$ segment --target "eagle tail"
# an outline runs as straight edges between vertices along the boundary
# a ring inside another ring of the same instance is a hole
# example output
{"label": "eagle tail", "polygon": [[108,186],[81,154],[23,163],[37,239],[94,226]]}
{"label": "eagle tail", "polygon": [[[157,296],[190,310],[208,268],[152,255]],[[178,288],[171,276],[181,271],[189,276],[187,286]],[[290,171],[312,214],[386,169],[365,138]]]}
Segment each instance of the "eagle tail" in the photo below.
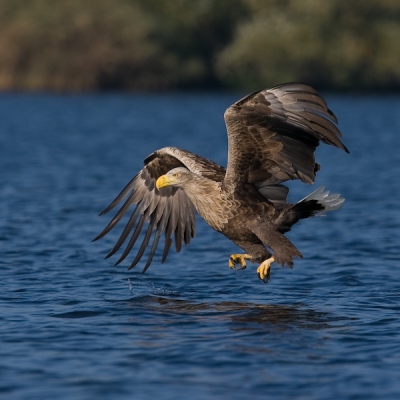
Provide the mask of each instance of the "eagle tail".
{"label": "eagle tail", "polygon": [[314,216],[324,216],[327,212],[336,210],[340,208],[345,200],[345,199],[340,197],[340,194],[332,194],[328,191],[324,191],[326,187],[321,187],[316,190],[301,200],[292,207],[292,210],[295,211],[298,218],[302,219]]}

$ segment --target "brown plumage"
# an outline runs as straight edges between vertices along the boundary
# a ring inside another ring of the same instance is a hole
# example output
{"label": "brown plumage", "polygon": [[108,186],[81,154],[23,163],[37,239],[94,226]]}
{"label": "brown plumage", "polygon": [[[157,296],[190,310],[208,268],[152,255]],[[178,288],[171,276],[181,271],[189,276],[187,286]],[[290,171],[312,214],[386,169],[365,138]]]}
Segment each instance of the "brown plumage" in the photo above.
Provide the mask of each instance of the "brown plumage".
{"label": "brown plumage", "polygon": [[143,168],[101,214],[107,213],[127,197],[124,204],[111,221],[95,240],[99,239],[113,229],[132,204],[136,207],[116,244],[107,257],[113,255],[133,232],[117,264],[124,260],[145,228],[143,241],[129,268],[134,267],[141,259],[147,247],[151,246],[143,272],[150,266],[161,236],[164,232],[164,246],[162,263],[166,258],[174,237],[177,253],[184,243],[188,244],[195,234],[195,208],[211,227],[224,235],[244,250],[247,254],[230,256],[229,266],[236,269],[235,265],[247,266],[245,260],[261,263],[258,272],[261,279],[268,282],[270,265],[272,261],[292,267],[294,258],[303,256],[284,235],[298,220],[339,208],[344,200],[337,195],[331,195],[320,188],[296,204],[287,204],[288,188],[280,183],[288,180],[299,179],[306,183],[313,183],[319,166],[315,161],[314,152],[320,141],[348,151],[340,140],[341,134],[336,125],[337,119],[314,89],[304,84],[290,83],[250,94],[229,107],[224,114],[228,135],[228,161],[226,169],[207,159],[187,151],[172,147],[167,147],[156,151],[145,159]]}

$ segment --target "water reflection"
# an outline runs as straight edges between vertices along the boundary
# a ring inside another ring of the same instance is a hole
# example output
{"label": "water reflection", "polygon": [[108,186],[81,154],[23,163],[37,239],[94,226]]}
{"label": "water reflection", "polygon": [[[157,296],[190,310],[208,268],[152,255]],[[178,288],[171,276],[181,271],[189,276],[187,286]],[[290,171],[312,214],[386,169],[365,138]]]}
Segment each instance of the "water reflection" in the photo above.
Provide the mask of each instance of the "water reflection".
{"label": "water reflection", "polygon": [[346,318],[335,316],[328,313],[314,310],[302,304],[288,305],[261,304],[229,301],[221,302],[204,302],[198,303],[188,300],[147,295],[139,298],[130,299],[128,303],[130,307],[143,312],[148,312],[165,316],[178,316],[191,315],[192,320],[207,319],[228,320],[236,324],[242,324],[277,325],[309,329],[324,329],[335,326],[338,326],[337,322],[345,320]]}

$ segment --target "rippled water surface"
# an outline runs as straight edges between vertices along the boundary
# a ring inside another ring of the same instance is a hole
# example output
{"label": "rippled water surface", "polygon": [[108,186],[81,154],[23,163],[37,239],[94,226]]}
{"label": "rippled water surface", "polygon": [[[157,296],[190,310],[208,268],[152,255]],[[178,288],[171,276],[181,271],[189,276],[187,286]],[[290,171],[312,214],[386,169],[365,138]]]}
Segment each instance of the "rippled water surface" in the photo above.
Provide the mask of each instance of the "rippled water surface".
{"label": "rippled water surface", "polygon": [[292,184],[291,199],[296,201],[322,184],[347,198],[342,209],[323,218],[313,218],[295,226],[289,236],[306,257],[296,261],[293,271],[273,266],[271,281],[266,285],[256,278],[255,265],[238,272],[228,269],[227,257],[238,248],[198,219],[197,238],[178,255],[173,252],[162,266],[158,254],[146,274],[141,274],[142,264],[128,272],[129,260],[115,268],[111,259],[103,260],[120,232],[113,232],[97,243],[90,242],[108,222],[109,216],[97,216],[141,167],[144,158],[157,148],[172,144],[198,153],[226,165],[226,135],[222,116],[225,109],[240,96],[215,94],[54,96],[44,95],[2,94],[0,98],[0,252],[0,395],[8,399],[213,399],[294,399],[400,399],[400,198],[400,97],[354,97],[326,96],[340,123],[350,154],[322,145],[317,154],[321,167],[315,187]]}

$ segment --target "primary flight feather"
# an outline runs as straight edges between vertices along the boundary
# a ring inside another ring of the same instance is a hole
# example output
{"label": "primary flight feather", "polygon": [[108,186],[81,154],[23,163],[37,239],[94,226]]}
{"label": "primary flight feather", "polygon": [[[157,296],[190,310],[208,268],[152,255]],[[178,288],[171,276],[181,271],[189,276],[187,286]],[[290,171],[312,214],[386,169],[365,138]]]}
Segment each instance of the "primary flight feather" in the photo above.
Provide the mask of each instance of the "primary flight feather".
{"label": "primary flight feather", "polygon": [[144,162],[145,166],[128,184],[116,198],[101,214],[107,213],[126,198],[125,202],[110,222],[95,240],[102,237],[114,228],[132,205],[136,207],[114,247],[106,257],[113,256],[126,241],[126,246],[116,265],[124,260],[140,236],[142,242],[129,268],[133,268],[140,260],[149,246],[150,248],[143,272],[150,266],[160,240],[164,233],[162,262],[164,262],[174,239],[177,252],[195,236],[195,209],[208,224],[244,250],[246,254],[232,254],[229,259],[229,268],[238,269],[246,268],[246,260],[260,264],[257,270],[258,276],[265,282],[269,281],[271,262],[292,267],[294,257],[302,257],[302,253],[283,235],[299,220],[339,208],[345,199],[324,191],[322,187],[295,204],[287,203],[288,188],[281,183],[288,180],[299,179],[306,183],[313,183],[320,167],[315,161],[314,151],[321,141],[349,152],[342,142],[335,115],[329,110],[325,102],[312,87],[298,83],[289,83],[253,93],[236,102],[227,109],[224,116],[228,135],[228,160],[226,169],[208,159],[175,147],[165,147],[149,155]]}

